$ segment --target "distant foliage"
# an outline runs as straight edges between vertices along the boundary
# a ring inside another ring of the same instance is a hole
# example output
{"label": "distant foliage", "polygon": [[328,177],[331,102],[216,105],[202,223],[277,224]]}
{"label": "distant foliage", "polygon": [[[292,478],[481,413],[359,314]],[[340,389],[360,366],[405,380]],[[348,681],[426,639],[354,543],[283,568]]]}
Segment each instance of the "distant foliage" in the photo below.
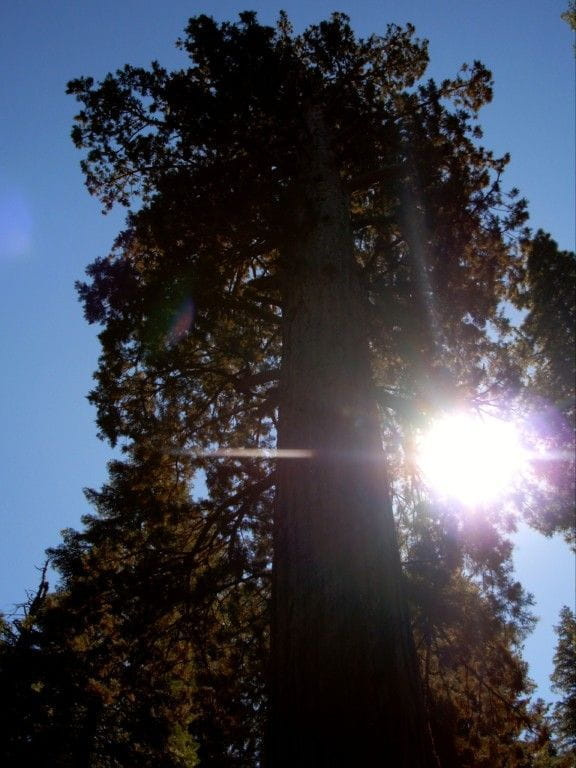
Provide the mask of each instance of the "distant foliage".
{"label": "distant foliage", "polygon": [[554,657],[554,671],[551,677],[555,691],[561,695],[561,700],[555,705],[554,718],[559,744],[561,751],[576,757],[576,619],[573,612],[565,605],[560,612],[560,622],[556,628],[558,640]]}
{"label": "distant foliage", "polygon": [[576,380],[576,253],[559,250],[556,242],[546,233],[539,231],[525,243],[525,278],[517,287],[514,301],[526,314],[520,328],[516,348],[524,370],[525,384],[524,408],[531,420],[535,449],[541,452],[542,459],[533,464],[538,481],[533,490],[534,500],[527,508],[530,522],[545,533],[562,532],[574,547],[576,540],[576,519],[574,513],[575,486],[576,414],[575,384]]}

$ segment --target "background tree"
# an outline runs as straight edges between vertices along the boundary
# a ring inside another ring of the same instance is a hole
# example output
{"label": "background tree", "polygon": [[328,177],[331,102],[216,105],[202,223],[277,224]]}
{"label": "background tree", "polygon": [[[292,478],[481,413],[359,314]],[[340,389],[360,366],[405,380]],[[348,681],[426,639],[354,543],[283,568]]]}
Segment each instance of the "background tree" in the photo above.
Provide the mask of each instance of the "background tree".
{"label": "background tree", "polygon": [[[264,714],[263,693],[268,629],[270,520],[262,517],[267,482],[258,481],[258,499],[249,498],[249,487],[234,500],[207,472],[206,484],[211,488],[211,500],[191,501],[193,460],[178,449],[176,425],[165,412],[163,419],[151,417],[126,461],[113,461],[110,466],[110,482],[99,492],[87,491],[96,514],[85,517],[83,532],[67,531],[63,545],[50,552],[52,564],[62,576],[58,592],[44,596],[14,635],[5,645],[0,670],[5,690],[13,690],[14,721],[8,721],[4,744],[7,757],[18,763],[40,755],[45,765],[136,766],[194,766],[199,759],[203,765],[254,766],[261,749]],[[19,718],[29,707],[29,697],[43,705],[30,708],[30,717]],[[226,510],[221,509],[219,493],[226,495]],[[14,661],[22,656],[23,639],[27,650],[16,668]]]}
{"label": "background tree", "polygon": [[513,302],[526,313],[520,326],[517,348],[524,374],[524,392],[522,408],[529,425],[532,440],[543,459],[532,462],[536,481],[532,490],[534,502],[526,506],[529,522],[547,535],[561,531],[573,547],[576,540],[574,509],[575,489],[576,407],[574,386],[576,381],[576,258],[575,252],[561,251],[549,234],[539,231],[525,243],[525,277],[514,287]]}
{"label": "background tree", "polygon": [[574,756],[576,752],[576,620],[573,612],[565,605],[560,612],[560,621],[556,629],[558,636],[558,641],[554,658],[554,671],[551,677],[556,691],[562,695],[561,700],[555,706],[554,717],[561,752]]}
{"label": "background tree", "polygon": [[574,430],[576,417],[576,407],[573,400],[576,365],[573,354],[576,344],[574,327],[576,319],[576,299],[572,290],[576,282],[576,253],[559,250],[557,245],[549,235],[539,230],[527,244],[526,277],[525,292],[519,302],[520,306],[528,310],[522,325],[522,330],[527,340],[532,357],[527,368],[534,373],[530,385],[548,399],[562,414]]}
{"label": "background tree", "polygon": [[[63,544],[50,554],[62,577],[59,589],[36,603],[12,641],[3,648],[1,670],[4,685],[14,693],[14,721],[5,722],[4,749],[10,766],[33,760],[45,765],[128,766],[195,766],[195,744],[190,732],[194,686],[192,647],[185,634],[189,631],[187,603],[191,588],[179,580],[177,596],[171,587],[172,571],[163,564],[172,557],[177,536],[179,557],[185,557],[180,536],[183,532],[179,519],[188,515],[186,484],[167,483],[167,458],[163,454],[161,467],[149,456],[139,465],[117,462],[111,466],[112,483],[92,498],[99,511],[98,518],[85,518],[86,529],[83,533],[67,532]],[[170,532],[161,521],[164,516],[171,518]],[[16,692],[10,683],[13,676],[19,682]],[[29,710],[29,716],[22,721],[20,714]],[[144,470],[148,484],[143,491]]]}

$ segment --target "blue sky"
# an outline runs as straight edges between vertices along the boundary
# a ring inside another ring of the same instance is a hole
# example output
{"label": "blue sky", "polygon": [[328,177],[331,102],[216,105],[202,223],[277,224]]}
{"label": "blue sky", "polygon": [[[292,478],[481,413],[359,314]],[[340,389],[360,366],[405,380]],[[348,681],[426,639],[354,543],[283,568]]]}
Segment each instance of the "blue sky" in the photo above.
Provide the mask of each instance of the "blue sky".
{"label": "blue sky", "polygon": [[[359,34],[383,31],[389,22],[414,22],[419,36],[430,39],[430,75],[439,79],[454,74],[463,62],[480,59],[494,72],[495,100],[481,113],[485,144],[497,153],[511,152],[512,160],[504,181],[508,187],[517,186],[530,202],[531,227],[547,229],[563,248],[574,248],[574,62],[571,31],[560,18],[568,0],[527,3],[523,0],[430,0],[330,2],[198,2],[129,0],[50,0],[4,0],[0,12],[1,117],[0,122],[0,408],[0,610],[8,611],[36,586],[45,548],[58,543],[61,528],[79,525],[80,516],[88,511],[81,488],[99,486],[105,479],[110,450],[96,439],[93,411],[85,399],[99,352],[94,329],[86,326],[72,286],[90,262],[107,252],[122,223],[122,211],[103,217],[97,202],[88,197],[79,168],[80,158],[68,137],[76,105],[64,92],[67,80],[82,75],[101,77],[125,63],[145,65],[156,57],[164,66],[179,66],[182,60],[174,45],[189,16],[204,12],[231,20],[243,9],[258,10],[262,21],[274,22],[281,7],[287,11],[297,30],[338,10],[346,11]],[[549,697],[548,683],[554,640],[552,629],[562,604],[574,604],[574,561],[563,542],[525,531],[518,537],[517,569],[520,580],[535,594],[539,628],[525,646],[530,669],[545,699]]]}

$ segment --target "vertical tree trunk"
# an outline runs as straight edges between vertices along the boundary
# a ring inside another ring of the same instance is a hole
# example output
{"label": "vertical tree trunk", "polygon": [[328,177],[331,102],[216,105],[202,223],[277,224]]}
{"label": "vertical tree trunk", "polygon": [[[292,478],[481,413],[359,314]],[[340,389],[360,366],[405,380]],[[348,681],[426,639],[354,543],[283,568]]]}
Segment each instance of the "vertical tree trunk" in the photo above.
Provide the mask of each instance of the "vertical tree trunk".
{"label": "vertical tree trunk", "polygon": [[402,575],[386,478],[376,407],[371,392],[371,375],[360,277],[354,257],[347,202],[333,163],[321,115],[311,112],[308,119],[309,137],[301,207],[310,226],[299,240],[286,268],[279,447],[313,450],[313,458],[280,460],[275,522],[272,644],[272,707],[269,763],[272,768],[349,768],[387,765],[410,768],[433,765],[414,648],[402,591]]}

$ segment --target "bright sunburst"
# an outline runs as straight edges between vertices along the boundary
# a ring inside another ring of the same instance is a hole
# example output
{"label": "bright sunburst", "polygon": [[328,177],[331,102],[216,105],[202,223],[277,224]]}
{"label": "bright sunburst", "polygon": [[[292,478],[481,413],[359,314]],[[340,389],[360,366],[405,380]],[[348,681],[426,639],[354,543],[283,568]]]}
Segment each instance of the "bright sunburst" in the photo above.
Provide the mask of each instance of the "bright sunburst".
{"label": "bright sunburst", "polygon": [[508,490],[525,465],[526,455],[514,424],[491,417],[465,413],[456,413],[437,420],[422,438],[418,450],[418,465],[429,487],[441,496],[453,498],[471,507],[488,503],[495,500]]}

